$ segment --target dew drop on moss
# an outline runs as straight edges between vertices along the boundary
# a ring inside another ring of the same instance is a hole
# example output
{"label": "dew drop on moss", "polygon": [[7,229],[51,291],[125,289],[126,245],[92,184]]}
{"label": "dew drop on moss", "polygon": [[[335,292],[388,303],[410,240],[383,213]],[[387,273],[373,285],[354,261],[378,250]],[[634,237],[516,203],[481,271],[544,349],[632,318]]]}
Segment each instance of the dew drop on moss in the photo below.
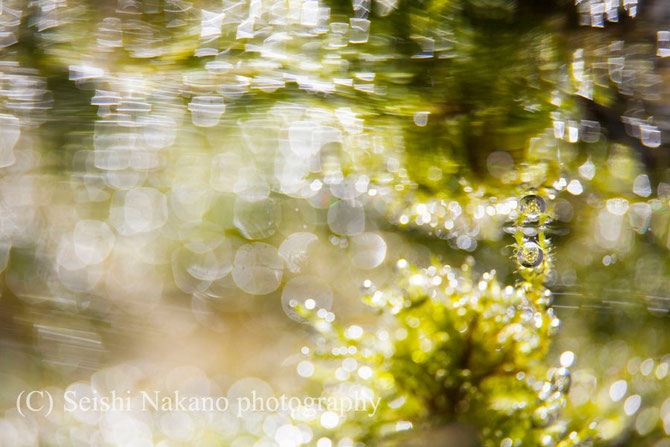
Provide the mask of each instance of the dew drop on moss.
{"label": "dew drop on moss", "polygon": [[539,219],[540,215],[546,211],[546,206],[545,201],[541,197],[536,195],[531,194],[523,197],[520,202],[520,211],[524,216],[527,221],[535,221]]}
{"label": "dew drop on moss", "polygon": [[527,268],[531,268],[539,266],[543,262],[544,256],[543,249],[536,243],[531,241],[527,241],[517,250],[517,259],[520,265]]}

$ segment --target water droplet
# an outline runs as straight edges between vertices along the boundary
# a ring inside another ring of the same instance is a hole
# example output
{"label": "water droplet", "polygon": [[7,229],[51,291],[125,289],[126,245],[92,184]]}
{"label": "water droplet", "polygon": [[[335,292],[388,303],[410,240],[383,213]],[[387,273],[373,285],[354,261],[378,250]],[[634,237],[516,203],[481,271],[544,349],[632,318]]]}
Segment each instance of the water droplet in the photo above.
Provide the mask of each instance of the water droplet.
{"label": "water droplet", "polygon": [[537,235],[539,231],[538,227],[533,225],[521,225],[523,226],[514,227],[515,231],[517,230],[517,229],[521,231],[523,235],[529,237],[533,237]]}
{"label": "water droplet", "polygon": [[142,117],[140,121],[143,124],[142,133],[144,144],[150,148],[157,149],[163,148],[169,146],[174,142],[176,135],[177,123],[173,118],[156,115],[148,117]]}
{"label": "water droplet", "polygon": [[638,176],[637,176],[634,182],[633,192],[638,195],[642,197],[648,197],[651,195],[652,191],[649,178],[647,175],[643,174]]}
{"label": "water droplet", "polygon": [[88,220],[81,220],[76,225],[73,234],[74,251],[79,260],[88,265],[101,263],[110,252],[114,244],[114,235],[106,223],[100,221]]}
{"label": "water droplet", "polygon": [[421,127],[426,126],[430,112],[426,111],[418,111],[414,113],[414,122],[417,126]]}
{"label": "water droplet", "polygon": [[207,281],[213,281],[221,278],[227,275],[232,269],[232,246],[228,239],[221,238],[220,240],[215,242],[215,246],[210,248],[205,246],[193,247],[194,243],[189,249],[185,249],[184,258],[187,262],[184,266],[187,272],[195,278]]}
{"label": "water droplet", "polygon": [[239,172],[243,165],[241,158],[237,154],[229,152],[217,155],[211,159],[211,172],[210,183],[213,189],[224,192],[233,192],[236,184],[240,175]]}
{"label": "water droplet", "polygon": [[234,224],[246,239],[262,239],[270,236],[274,234],[280,218],[280,209],[278,205],[274,200],[269,198],[253,201],[246,200],[238,197],[234,206]]}
{"label": "water droplet", "polygon": [[365,213],[361,203],[354,200],[339,200],[331,205],[328,211],[328,223],[330,228],[334,233],[342,235],[352,235],[362,233],[365,226]]}
{"label": "water droplet", "polygon": [[571,180],[567,187],[567,191],[572,194],[575,195],[580,195],[583,191],[583,187],[578,179],[574,179],[572,180]]}
{"label": "water droplet", "polygon": [[336,197],[343,199],[355,199],[360,193],[357,188],[357,177],[353,176],[349,176],[339,182],[335,183],[330,186],[331,193]]}
{"label": "water droplet", "polygon": [[487,158],[487,168],[489,172],[493,177],[500,178],[504,177],[508,173],[514,168],[514,159],[508,152],[504,151],[496,151],[489,154]]}
{"label": "water droplet", "polygon": [[607,201],[606,205],[608,212],[614,215],[619,216],[623,216],[627,212],[629,207],[629,203],[626,199],[620,198],[614,198]]}
{"label": "water droplet", "polygon": [[551,377],[552,384],[552,388],[564,394],[568,393],[571,385],[571,375],[569,369],[565,367],[562,367],[555,370]]}
{"label": "water droplet", "polygon": [[571,351],[566,351],[561,354],[560,358],[560,362],[561,366],[565,367],[569,367],[573,364],[575,357],[574,353]]}
{"label": "water droplet", "polygon": [[350,18],[350,37],[349,41],[352,43],[364,43],[368,41],[370,24],[369,20],[362,18]]}
{"label": "water droplet", "polygon": [[520,209],[521,213],[525,216],[526,220],[535,221],[539,219],[540,215],[546,211],[546,205],[544,199],[536,195],[531,194],[523,197],[520,202]]}
{"label": "water droplet", "polygon": [[315,123],[308,121],[298,121],[292,123],[289,128],[288,133],[290,148],[294,153],[300,157],[309,158],[318,152],[320,148],[314,136],[315,130],[317,127]]}
{"label": "water droplet", "polygon": [[626,415],[630,416],[634,414],[639,410],[641,403],[641,396],[636,394],[627,398],[624,402],[624,411]]}
{"label": "water droplet", "polygon": [[290,235],[282,243],[279,248],[279,254],[284,260],[289,270],[294,273],[300,272],[307,264],[310,248],[314,243],[318,241],[318,237],[312,233],[306,232],[298,232]]}
{"label": "water droplet", "polygon": [[551,405],[544,405],[537,408],[533,413],[532,418],[533,424],[537,427],[546,427],[553,422],[555,414],[551,410]]}
{"label": "water droplet", "polygon": [[198,97],[194,97],[188,107],[192,114],[192,121],[194,125],[202,127],[211,127],[217,125],[221,116],[225,111],[226,107],[223,101],[223,98],[215,96],[200,96]]}
{"label": "water droplet", "polygon": [[587,180],[591,180],[595,175],[596,168],[590,158],[585,162],[585,163],[578,168],[579,173],[583,178]]}
{"label": "water droplet", "polygon": [[70,270],[60,265],[57,268],[58,277],[63,285],[69,289],[78,292],[88,291],[94,288],[102,276],[102,270],[99,265],[90,265],[80,269]]}
{"label": "water droplet", "polygon": [[19,121],[16,117],[9,115],[0,115],[0,167],[4,167],[12,165],[16,159],[13,150],[20,136],[20,130]]}
{"label": "water droplet", "polygon": [[209,209],[211,199],[208,188],[191,188],[176,186],[169,192],[169,202],[171,211],[180,219],[186,222],[196,223],[202,220],[203,214]]}
{"label": "water droplet", "polygon": [[[189,270],[200,262],[208,264],[208,260],[202,259],[198,259],[200,255],[185,248],[177,248],[172,255],[172,266],[173,278],[178,288],[186,293],[191,293],[204,290],[210,285],[210,280],[205,280],[194,277]],[[207,257],[205,254],[203,258]],[[210,253],[210,258],[212,257]]]}
{"label": "water droplet", "polygon": [[640,137],[642,144],[648,147],[655,148],[661,146],[661,131],[655,126],[642,124],[640,127]]}
{"label": "water droplet", "polygon": [[305,321],[297,313],[294,308],[295,306],[290,305],[292,301],[297,301],[297,304],[310,309],[324,309],[329,310],[331,306],[333,298],[333,293],[329,286],[319,279],[313,276],[304,275],[294,278],[285,285],[282,294],[282,303],[285,313],[292,319],[298,321]]}
{"label": "water droplet", "polygon": [[327,429],[332,429],[336,427],[339,423],[339,419],[338,415],[334,412],[330,411],[325,411],[321,416],[320,421],[322,426]]}
{"label": "water droplet", "polygon": [[544,258],[544,254],[542,248],[536,243],[531,241],[527,241],[517,250],[517,259],[520,264],[524,267],[529,268],[537,267],[542,263]]}
{"label": "water droplet", "polygon": [[368,232],[352,237],[351,241],[352,261],[354,265],[362,269],[371,269],[380,265],[383,261],[386,254],[387,246],[383,238],[377,234]]}
{"label": "water droplet", "polygon": [[302,377],[311,377],[313,374],[315,369],[313,364],[311,362],[307,361],[302,361],[297,365],[297,370],[298,374]]}
{"label": "water droplet", "polygon": [[283,265],[275,247],[264,243],[257,242],[244,245],[238,249],[235,258],[232,273],[234,282],[239,288],[248,293],[256,295],[262,295],[270,293],[278,288],[283,275]]}
{"label": "water droplet", "polygon": [[168,214],[166,197],[156,189],[143,187],[127,191],[120,191],[115,194],[112,203],[110,213],[110,220],[120,234],[125,235],[131,235],[155,230],[163,226],[167,221]]}
{"label": "water droplet", "polygon": [[583,141],[590,143],[597,142],[600,136],[600,125],[597,121],[583,120],[581,122],[581,137]]}
{"label": "water droplet", "polygon": [[611,385],[609,389],[609,395],[612,401],[616,402],[621,400],[625,396],[627,389],[627,382],[624,380],[618,380]]}

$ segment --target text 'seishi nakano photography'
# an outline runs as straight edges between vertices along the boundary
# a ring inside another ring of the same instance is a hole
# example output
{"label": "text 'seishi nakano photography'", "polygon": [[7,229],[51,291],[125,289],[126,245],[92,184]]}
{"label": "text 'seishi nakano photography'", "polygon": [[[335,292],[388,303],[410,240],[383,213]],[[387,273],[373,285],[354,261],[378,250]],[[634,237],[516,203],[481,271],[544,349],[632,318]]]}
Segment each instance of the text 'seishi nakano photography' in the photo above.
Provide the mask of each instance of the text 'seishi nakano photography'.
{"label": "text 'seishi nakano photography'", "polygon": [[670,447],[670,1],[661,0],[0,0],[0,441],[0,446],[205,447]]}

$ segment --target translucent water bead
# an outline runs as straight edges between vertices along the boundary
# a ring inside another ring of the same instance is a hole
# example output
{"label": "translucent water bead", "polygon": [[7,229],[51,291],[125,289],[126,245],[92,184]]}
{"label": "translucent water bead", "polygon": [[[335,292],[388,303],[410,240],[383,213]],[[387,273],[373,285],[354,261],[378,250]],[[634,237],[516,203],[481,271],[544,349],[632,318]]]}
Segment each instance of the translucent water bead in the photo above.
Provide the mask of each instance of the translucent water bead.
{"label": "translucent water bead", "polygon": [[517,259],[520,265],[527,268],[533,268],[538,266],[542,263],[544,258],[544,254],[542,248],[536,243],[532,241],[527,241],[518,249],[517,254]]}
{"label": "translucent water bead", "polygon": [[546,211],[546,205],[544,200],[539,196],[531,194],[523,197],[520,202],[520,211],[527,221],[537,221],[541,215]]}

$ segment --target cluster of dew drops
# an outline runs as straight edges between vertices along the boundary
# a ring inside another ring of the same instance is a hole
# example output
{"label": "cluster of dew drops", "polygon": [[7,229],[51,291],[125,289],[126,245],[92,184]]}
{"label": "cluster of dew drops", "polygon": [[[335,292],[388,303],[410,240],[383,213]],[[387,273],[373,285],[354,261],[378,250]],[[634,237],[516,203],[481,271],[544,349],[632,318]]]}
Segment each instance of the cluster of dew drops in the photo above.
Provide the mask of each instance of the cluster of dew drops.
{"label": "cluster of dew drops", "polygon": [[540,240],[543,236],[544,227],[547,207],[543,198],[535,194],[528,194],[521,199],[520,204],[520,218],[523,224],[516,230],[521,231],[523,241],[517,249],[516,259],[520,266],[532,269],[541,267],[545,259],[545,251],[541,245]]}

